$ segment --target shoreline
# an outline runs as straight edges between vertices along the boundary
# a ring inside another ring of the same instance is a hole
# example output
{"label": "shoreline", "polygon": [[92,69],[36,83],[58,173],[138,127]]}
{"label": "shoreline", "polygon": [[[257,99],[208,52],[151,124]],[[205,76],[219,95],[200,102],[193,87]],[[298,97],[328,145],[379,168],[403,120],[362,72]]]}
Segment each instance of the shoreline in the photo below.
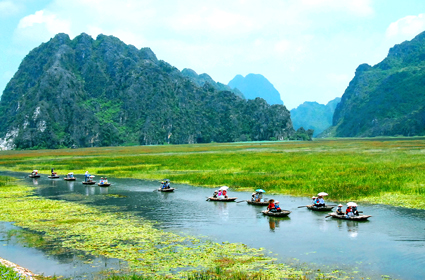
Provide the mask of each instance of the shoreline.
{"label": "shoreline", "polygon": [[7,260],[0,257],[0,264],[7,267],[11,268],[18,274],[28,279],[36,279],[37,276],[39,276],[28,269],[18,265],[12,262]]}

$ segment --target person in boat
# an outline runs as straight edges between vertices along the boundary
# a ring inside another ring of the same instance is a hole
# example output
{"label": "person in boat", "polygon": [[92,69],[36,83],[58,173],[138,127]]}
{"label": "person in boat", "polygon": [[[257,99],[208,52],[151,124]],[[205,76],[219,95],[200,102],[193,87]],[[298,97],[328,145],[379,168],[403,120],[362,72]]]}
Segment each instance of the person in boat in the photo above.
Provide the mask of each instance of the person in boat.
{"label": "person in boat", "polygon": [[348,218],[354,216],[352,209],[351,205],[350,207],[349,205],[346,210],[346,217]]}
{"label": "person in boat", "polygon": [[218,192],[216,191],[214,191],[213,196],[213,198],[217,198]]}
{"label": "person in boat", "polygon": [[274,205],[275,203],[275,208],[276,212],[281,212],[282,211],[279,205],[279,201],[275,201]]}
{"label": "person in boat", "polygon": [[274,202],[274,200],[272,199],[269,200],[269,205],[267,207],[268,211],[271,212],[276,212],[276,208]]}
{"label": "person in boat", "polygon": [[256,193],[252,193],[251,201],[256,201]]}
{"label": "person in boat", "polygon": [[257,195],[256,202],[261,202],[263,197],[262,198],[262,193],[258,192],[257,191]]}
{"label": "person in boat", "polygon": [[316,201],[317,197],[313,196],[312,199],[312,205],[315,205],[316,203]]}
{"label": "person in boat", "polygon": [[104,179],[104,184],[108,184],[108,181],[106,176]]}
{"label": "person in boat", "polygon": [[56,172],[54,172],[54,168],[51,168],[51,176],[55,176],[56,174]]}
{"label": "person in boat", "polygon": [[325,202],[323,198],[324,197],[319,195],[316,199],[316,201],[315,206],[318,207],[323,207],[325,206]]}
{"label": "person in boat", "polygon": [[103,185],[104,184],[104,180],[102,176],[99,182],[99,184]]}
{"label": "person in boat", "polygon": [[218,190],[218,192],[217,196],[220,198],[222,195],[222,191],[220,190]]}
{"label": "person in boat", "polygon": [[91,176],[87,173],[89,172],[87,170],[85,173],[85,181],[86,183],[89,179],[89,176]]}
{"label": "person in boat", "polygon": [[170,189],[170,182],[168,181],[165,182],[165,187],[166,189]]}
{"label": "person in boat", "polygon": [[344,215],[344,213],[342,209],[343,205],[341,204],[339,204],[337,209],[336,212],[337,215]]}
{"label": "person in boat", "polygon": [[357,206],[353,206],[352,209],[353,215],[355,216],[359,216],[359,213],[357,209]]}
{"label": "person in boat", "polygon": [[225,197],[223,198],[228,198],[227,194],[227,190],[223,190],[222,193],[222,195]]}

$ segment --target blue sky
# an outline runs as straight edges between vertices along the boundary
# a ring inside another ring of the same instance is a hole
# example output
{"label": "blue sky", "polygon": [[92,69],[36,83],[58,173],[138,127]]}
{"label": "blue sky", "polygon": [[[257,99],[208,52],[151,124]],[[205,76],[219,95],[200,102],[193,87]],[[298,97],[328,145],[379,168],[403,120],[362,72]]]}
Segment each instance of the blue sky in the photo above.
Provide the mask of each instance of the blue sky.
{"label": "blue sky", "polygon": [[425,1],[419,0],[225,0],[206,1],[200,0],[71,0],[0,0],[0,91],[2,92],[24,57],[31,50],[60,32],[68,33],[73,38],[83,32],[95,37],[100,33],[115,36],[128,44],[132,44],[139,48],[150,47],[159,59],[165,60],[179,69],[190,68],[199,74],[207,73],[215,80],[226,84],[237,74],[246,75],[250,73],[262,74],[275,86],[289,110],[307,101],[316,101],[323,104],[343,94],[358,65],[365,63],[373,65],[385,58],[391,46],[410,39],[425,30]]}

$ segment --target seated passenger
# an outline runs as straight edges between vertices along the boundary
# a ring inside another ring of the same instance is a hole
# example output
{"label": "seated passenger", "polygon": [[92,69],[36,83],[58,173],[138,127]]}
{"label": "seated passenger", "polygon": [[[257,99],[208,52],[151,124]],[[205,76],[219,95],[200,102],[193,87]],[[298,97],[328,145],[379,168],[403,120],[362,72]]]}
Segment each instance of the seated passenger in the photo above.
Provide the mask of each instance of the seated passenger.
{"label": "seated passenger", "polygon": [[275,201],[275,208],[276,212],[281,212],[282,211],[279,205],[279,201]]}
{"label": "seated passenger", "polygon": [[222,196],[222,192],[223,191],[219,190],[217,195],[218,197]]}
{"label": "seated passenger", "polygon": [[272,199],[270,199],[269,202],[268,208],[267,206],[268,211],[275,212],[276,212],[275,203],[274,205],[274,200]]}
{"label": "seated passenger", "polygon": [[162,180],[161,185],[161,189],[165,189],[165,184]]}
{"label": "seated passenger", "polygon": [[350,206],[348,206],[346,210],[346,215],[347,219],[349,217],[355,216],[354,215],[352,211],[352,207]]}
{"label": "seated passenger", "polygon": [[323,207],[325,206],[325,202],[323,198],[324,197],[319,195],[316,200],[315,206],[318,207]]}
{"label": "seated passenger", "polygon": [[227,191],[225,190],[223,190],[222,195],[226,198],[228,198],[227,193]]}
{"label": "seated passenger", "polygon": [[255,197],[256,193],[252,193],[251,200],[251,201],[255,201],[257,199]]}
{"label": "seated passenger", "polygon": [[359,213],[357,209],[357,206],[353,206],[352,209],[353,215],[358,216],[359,216]]}
{"label": "seated passenger", "polygon": [[213,198],[217,198],[218,192],[216,191],[214,191],[213,196]]}
{"label": "seated passenger", "polygon": [[317,197],[313,196],[312,199],[312,205],[315,205],[316,203],[316,201]]}
{"label": "seated passenger", "polygon": [[339,204],[337,209],[336,212],[337,215],[344,215],[344,212],[342,210],[343,205],[341,204]]}
{"label": "seated passenger", "polygon": [[104,180],[102,176],[99,182],[99,184],[104,184]]}

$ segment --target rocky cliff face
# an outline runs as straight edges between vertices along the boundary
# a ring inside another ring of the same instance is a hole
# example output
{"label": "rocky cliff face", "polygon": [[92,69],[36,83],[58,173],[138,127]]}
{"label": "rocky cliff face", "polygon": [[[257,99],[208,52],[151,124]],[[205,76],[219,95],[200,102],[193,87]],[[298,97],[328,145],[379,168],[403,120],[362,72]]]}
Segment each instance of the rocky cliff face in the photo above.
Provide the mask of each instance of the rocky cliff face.
{"label": "rocky cliff face", "polygon": [[425,135],[425,124],[424,120],[425,110],[425,33],[421,33],[411,41],[404,42],[391,48],[387,57],[381,62],[374,66],[363,64],[357,68],[355,76],[344,93],[340,102],[336,108],[333,119],[333,126],[323,136],[357,137],[405,135],[403,136]]}
{"label": "rocky cliff face", "polygon": [[94,40],[86,34],[81,34],[72,40],[65,34],[59,34],[47,42],[31,51],[22,62],[17,72],[8,84],[1,98],[0,105],[0,143],[3,147],[16,148],[44,148],[102,146],[129,144],[144,144],[219,142],[245,140],[285,139],[294,134],[288,110],[284,106],[268,105],[263,99],[245,100],[228,91],[219,91],[207,82],[201,87],[182,74],[179,70],[165,62],[157,59],[154,53],[148,48],[137,49],[133,46],[125,44],[115,37],[100,35]]}
{"label": "rocky cliff face", "polygon": [[326,129],[332,126],[332,120],[335,109],[341,98],[336,98],[325,105],[314,102],[305,102],[296,108],[291,110],[291,118],[293,123],[294,129],[299,129],[301,126],[305,129],[310,129],[314,130],[313,136],[316,137],[317,136]]}
{"label": "rocky cliff face", "polygon": [[258,97],[265,99],[269,104],[278,104],[283,105],[283,101],[281,99],[280,94],[268,80],[263,76],[259,74],[249,74],[245,77],[239,75],[235,76],[227,85],[232,88],[236,88],[242,92],[246,99],[254,99]]}

